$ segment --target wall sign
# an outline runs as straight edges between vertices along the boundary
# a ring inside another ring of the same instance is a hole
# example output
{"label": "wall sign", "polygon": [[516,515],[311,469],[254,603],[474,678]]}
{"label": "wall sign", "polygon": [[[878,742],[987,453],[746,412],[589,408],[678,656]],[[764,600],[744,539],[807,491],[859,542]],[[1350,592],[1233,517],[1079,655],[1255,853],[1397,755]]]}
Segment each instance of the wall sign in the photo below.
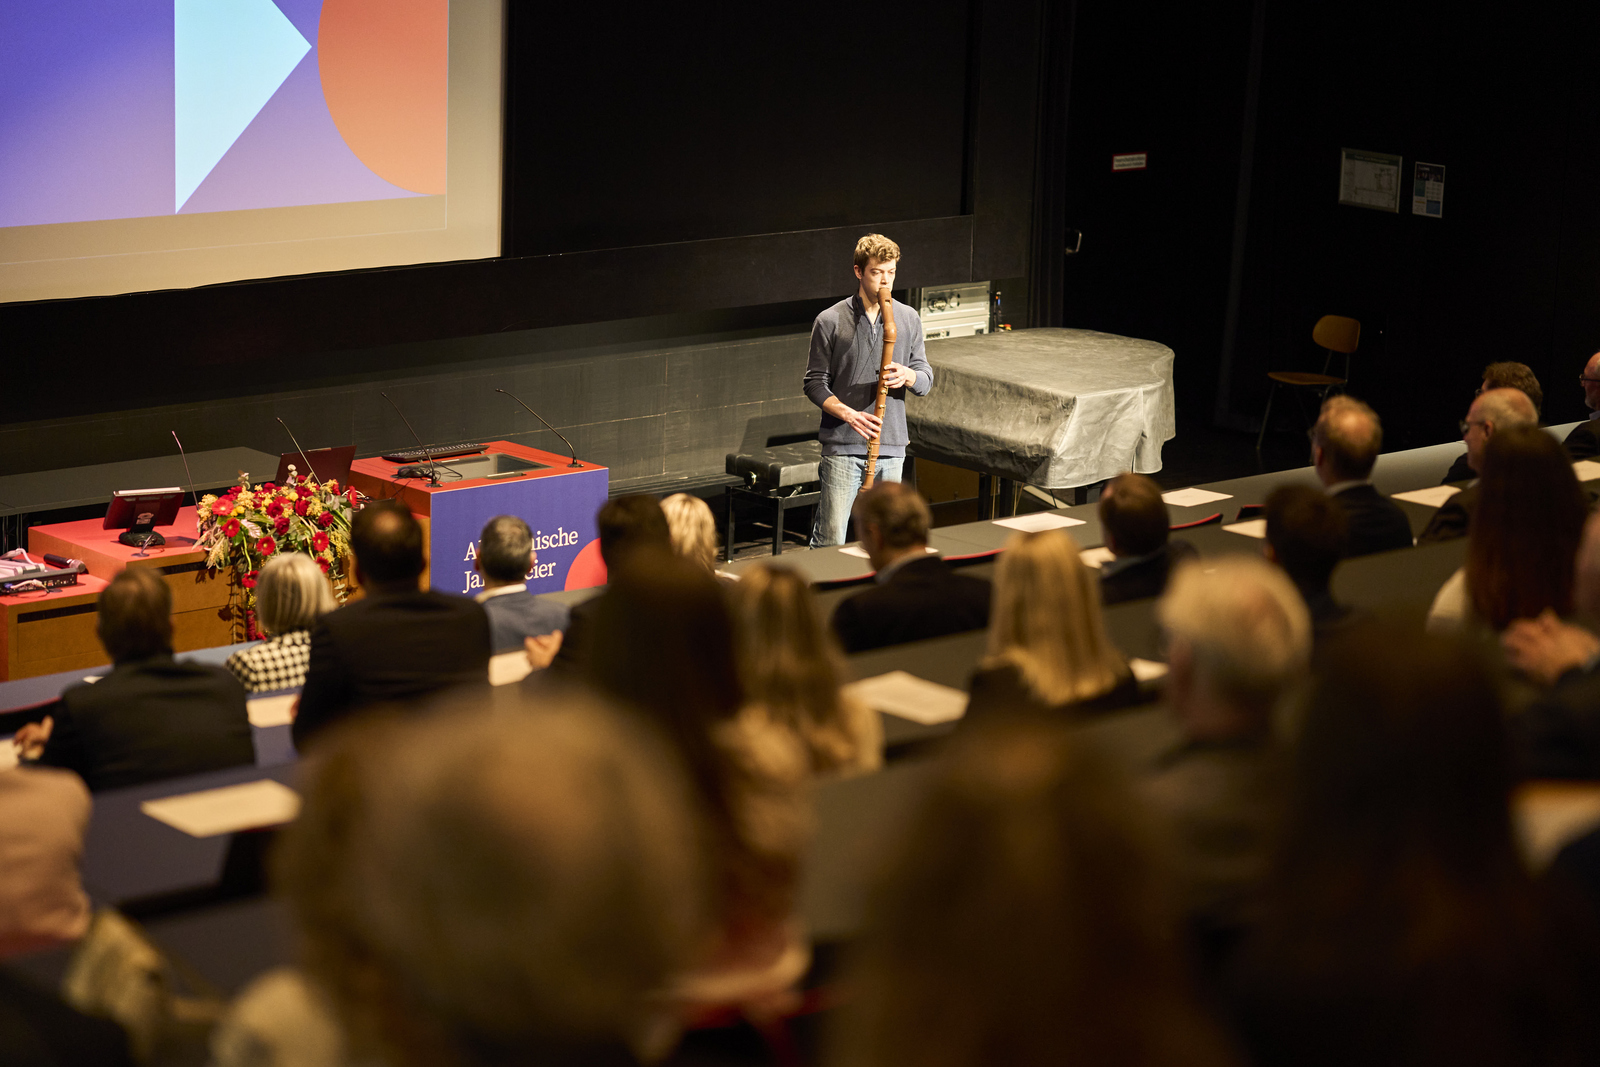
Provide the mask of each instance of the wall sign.
{"label": "wall sign", "polygon": [[1442,200],[1445,177],[1445,167],[1441,165],[1418,162],[1414,164],[1414,175],[1412,203],[1413,214],[1437,218],[1442,217]]}
{"label": "wall sign", "polygon": [[1341,152],[1341,173],[1339,203],[1395,213],[1399,211],[1402,156],[1343,148]]}
{"label": "wall sign", "polygon": [[1132,153],[1114,154],[1112,158],[1112,171],[1142,170],[1147,168],[1148,153],[1144,152]]}

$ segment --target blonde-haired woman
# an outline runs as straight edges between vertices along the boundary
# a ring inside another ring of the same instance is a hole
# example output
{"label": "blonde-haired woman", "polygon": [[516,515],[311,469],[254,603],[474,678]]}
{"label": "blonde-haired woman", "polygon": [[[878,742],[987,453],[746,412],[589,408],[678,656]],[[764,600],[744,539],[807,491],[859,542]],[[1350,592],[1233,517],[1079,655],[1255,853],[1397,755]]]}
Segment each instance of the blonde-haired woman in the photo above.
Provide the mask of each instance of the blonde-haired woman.
{"label": "blonde-haired woman", "polygon": [[841,692],[842,665],[831,635],[823,628],[807,581],[793,569],[780,565],[760,564],[747,570],[729,591],[735,623],[739,667],[748,705],[747,714],[798,737],[808,752],[813,773],[820,775],[848,775],[877,769],[882,764],[882,723],[875,711]]}
{"label": "blonde-haired woman", "polygon": [[703,567],[709,572],[715,573],[718,551],[718,545],[715,520],[710,508],[703,499],[686,493],[675,493],[663,499],[660,506],[666,518],[673,550],[675,554]]}
{"label": "blonde-haired woman", "polygon": [[260,570],[256,592],[257,627],[267,639],[260,644],[234,652],[225,664],[249,693],[302,686],[309,662],[310,630],[321,617],[338,607],[327,577],[311,557],[303,553],[287,552],[274,555]]}
{"label": "blonde-haired woman", "polygon": [[1079,558],[1079,548],[1070,536],[1059,529],[1014,535],[998,562],[986,657],[972,678],[968,717],[1018,710],[1057,710],[1091,712],[1125,707],[1138,701],[1138,686],[1122,654],[1114,647],[1105,630],[1097,578]]}

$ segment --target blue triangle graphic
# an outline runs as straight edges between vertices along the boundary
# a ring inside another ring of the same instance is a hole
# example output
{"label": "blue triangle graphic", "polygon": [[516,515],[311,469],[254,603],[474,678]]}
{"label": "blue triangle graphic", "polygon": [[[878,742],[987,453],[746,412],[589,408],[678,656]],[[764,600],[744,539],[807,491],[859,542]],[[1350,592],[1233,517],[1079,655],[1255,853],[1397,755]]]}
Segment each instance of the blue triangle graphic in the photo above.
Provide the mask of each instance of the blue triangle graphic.
{"label": "blue triangle graphic", "polygon": [[176,211],[180,209],[312,47],[271,0],[174,0],[175,87],[175,145]]}

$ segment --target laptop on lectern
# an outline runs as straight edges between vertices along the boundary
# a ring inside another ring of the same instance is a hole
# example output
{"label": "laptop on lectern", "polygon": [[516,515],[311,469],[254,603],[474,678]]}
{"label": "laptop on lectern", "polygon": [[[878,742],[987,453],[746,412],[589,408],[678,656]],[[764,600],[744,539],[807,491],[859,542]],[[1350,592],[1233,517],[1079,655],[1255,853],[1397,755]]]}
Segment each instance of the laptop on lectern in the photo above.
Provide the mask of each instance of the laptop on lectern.
{"label": "laptop on lectern", "polygon": [[[285,484],[288,478],[288,467],[293,464],[297,473],[312,476],[320,483],[335,479],[342,486],[348,485],[351,468],[355,457],[356,445],[307,450],[303,454],[298,451],[282,453],[274,481],[278,485]],[[306,470],[308,461],[312,469]]]}

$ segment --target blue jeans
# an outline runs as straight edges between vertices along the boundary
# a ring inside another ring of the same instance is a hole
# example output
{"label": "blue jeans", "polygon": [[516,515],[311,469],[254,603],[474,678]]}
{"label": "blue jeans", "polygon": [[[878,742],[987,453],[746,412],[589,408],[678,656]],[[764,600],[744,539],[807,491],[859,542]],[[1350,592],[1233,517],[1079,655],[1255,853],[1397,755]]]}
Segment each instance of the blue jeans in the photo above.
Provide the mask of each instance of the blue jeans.
{"label": "blue jeans", "polygon": [[[865,474],[866,456],[835,455],[822,457],[819,468],[821,495],[816,511],[809,542],[812,548],[845,543],[851,512]],[[901,480],[904,457],[878,457],[875,479],[896,482]]]}

